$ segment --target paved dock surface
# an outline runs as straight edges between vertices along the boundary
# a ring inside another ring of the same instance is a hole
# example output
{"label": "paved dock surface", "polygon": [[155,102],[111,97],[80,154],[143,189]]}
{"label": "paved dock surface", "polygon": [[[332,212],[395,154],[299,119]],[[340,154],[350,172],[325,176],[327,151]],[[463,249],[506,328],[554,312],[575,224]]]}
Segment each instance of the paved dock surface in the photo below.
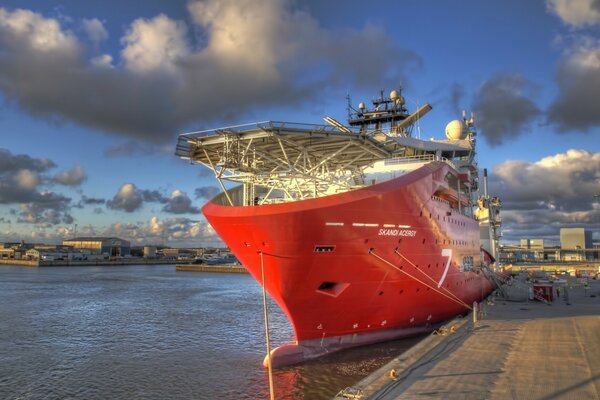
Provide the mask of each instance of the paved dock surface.
{"label": "paved dock surface", "polygon": [[[559,399],[600,399],[600,281],[590,280],[587,290],[579,280],[570,280],[567,301],[564,296],[547,305],[536,301],[524,302],[510,302],[499,299],[484,307],[486,315],[475,324],[470,320],[455,322],[456,332],[429,337],[409,351],[355,385],[353,389],[362,391],[362,399]],[[391,369],[396,369],[396,380],[389,377]]]}

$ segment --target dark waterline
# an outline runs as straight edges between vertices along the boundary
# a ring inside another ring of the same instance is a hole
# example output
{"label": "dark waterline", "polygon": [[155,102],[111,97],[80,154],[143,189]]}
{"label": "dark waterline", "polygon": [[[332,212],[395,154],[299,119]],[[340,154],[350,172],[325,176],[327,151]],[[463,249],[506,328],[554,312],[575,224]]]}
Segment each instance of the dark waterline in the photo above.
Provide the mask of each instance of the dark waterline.
{"label": "dark waterline", "polygon": [[[265,352],[261,289],[248,275],[183,272],[176,272],[173,265],[151,266],[73,267],[31,268],[0,266],[0,399],[268,399],[268,377],[261,365]],[[307,364],[274,371],[276,399],[329,399],[341,389],[354,383],[413,345],[419,339],[409,339],[344,351]],[[292,340],[293,332],[283,313],[271,301],[269,309],[272,345],[276,346]]]}

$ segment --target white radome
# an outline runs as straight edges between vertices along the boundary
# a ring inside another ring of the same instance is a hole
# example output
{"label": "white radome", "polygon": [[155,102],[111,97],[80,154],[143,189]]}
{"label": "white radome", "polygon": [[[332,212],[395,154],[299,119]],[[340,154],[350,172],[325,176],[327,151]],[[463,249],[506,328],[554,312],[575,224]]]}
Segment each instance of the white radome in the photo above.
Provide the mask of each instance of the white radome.
{"label": "white radome", "polygon": [[451,140],[464,140],[467,136],[467,130],[465,125],[463,121],[459,120],[454,120],[447,124],[445,132],[447,138]]}

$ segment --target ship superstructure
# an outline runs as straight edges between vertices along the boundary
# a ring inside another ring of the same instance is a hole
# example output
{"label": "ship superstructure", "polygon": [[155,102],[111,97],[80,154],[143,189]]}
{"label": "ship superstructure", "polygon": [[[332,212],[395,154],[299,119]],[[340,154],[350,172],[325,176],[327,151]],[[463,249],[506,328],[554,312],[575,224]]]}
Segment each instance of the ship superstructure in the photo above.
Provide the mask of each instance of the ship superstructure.
{"label": "ship superstructure", "polygon": [[[326,116],[327,125],[309,125],[270,121],[190,133],[180,135],[176,154],[212,169],[223,191],[202,208],[207,219],[235,255],[259,283],[263,284],[291,321],[297,342],[276,348],[272,353],[273,366],[290,364],[343,348],[428,331],[454,315],[468,310],[473,301],[480,300],[493,289],[484,272],[479,223],[474,213],[478,185],[473,118],[453,121],[447,127],[445,140],[421,140],[411,136],[411,126],[432,108],[426,103],[409,115],[400,91],[393,90],[389,97],[376,98],[369,110],[362,102],[357,109],[350,108],[348,127]],[[484,195],[478,209],[485,209],[491,202]],[[227,190],[226,181],[239,183]]]}

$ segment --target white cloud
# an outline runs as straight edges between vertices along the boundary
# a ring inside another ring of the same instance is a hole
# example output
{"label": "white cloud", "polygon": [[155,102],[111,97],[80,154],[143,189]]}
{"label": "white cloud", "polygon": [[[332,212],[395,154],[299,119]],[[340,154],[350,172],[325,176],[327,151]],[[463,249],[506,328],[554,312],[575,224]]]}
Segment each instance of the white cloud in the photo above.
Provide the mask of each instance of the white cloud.
{"label": "white cloud", "polygon": [[[293,107],[309,99],[322,98],[325,91],[339,91],[350,86],[358,88],[397,84],[405,80],[404,71],[421,61],[414,52],[398,47],[381,28],[369,24],[361,29],[331,29],[320,26],[319,22],[291,0],[238,1],[228,0],[208,0],[190,3],[189,9],[194,25],[190,26],[161,14],[153,18],[133,20],[122,39],[121,59],[112,59],[110,54],[98,54],[97,49],[60,26],[58,20],[25,10],[10,11],[0,8],[0,93],[31,114],[54,119],[66,119],[111,133],[159,143],[170,141],[178,130],[197,121],[205,123],[230,118],[234,109],[236,119],[247,113],[272,105]],[[104,35],[100,21],[88,20],[87,24],[99,41]],[[192,44],[190,32],[197,34]],[[95,94],[83,98],[81,92]],[[356,48],[361,48],[361,57],[357,56]]]}
{"label": "white cloud", "polygon": [[101,233],[104,235],[112,235],[124,238],[138,244],[155,244],[162,243],[164,238],[171,245],[189,246],[216,245],[222,245],[222,243],[210,225],[205,221],[197,221],[186,218],[169,218],[162,220],[155,216],[146,223],[141,222],[131,223],[115,223]]}
{"label": "white cloud", "polygon": [[97,45],[101,42],[107,39],[109,35],[102,22],[96,18],[91,19],[84,19],[82,22],[82,26],[84,30],[92,42]]}
{"label": "white cloud", "polygon": [[314,19],[301,11],[291,12],[284,1],[227,0],[225,1],[191,2],[188,7],[194,21],[208,32],[208,43],[203,55],[218,61],[225,66],[235,66],[240,63],[262,76],[278,76],[277,63],[288,58],[295,53],[302,50],[303,42],[316,42],[319,29]]}
{"label": "white cloud", "polygon": [[35,189],[40,182],[40,178],[38,174],[34,171],[26,169],[22,169],[17,172],[15,176],[15,180],[17,185],[21,188],[27,190],[31,190]]}
{"label": "white cloud", "polygon": [[47,182],[53,181],[46,173],[56,165],[50,160],[43,158],[35,158],[22,154],[14,155],[8,150],[0,149],[0,204],[19,204],[20,211],[16,210],[10,213],[18,217],[17,222],[33,223],[55,225],[61,222],[70,223],[74,218],[70,215],[71,199],[62,194],[40,189]]}
{"label": "white cloud", "polygon": [[568,200],[582,198],[591,198],[600,188],[600,153],[595,153],[584,150],[569,149],[568,152],[546,157],[536,162],[514,161],[509,160],[495,167],[493,172],[502,182],[504,191],[508,193],[513,200]]}
{"label": "white cloud", "polygon": [[45,18],[41,15],[28,10],[18,9],[12,12],[0,8],[0,24],[6,32],[20,38],[25,38],[29,45],[36,50],[47,52],[60,50],[61,51],[71,52],[77,50],[79,46],[77,39],[72,33],[62,30],[57,20]]}
{"label": "white cloud", "polygon": [[102,54],[102,55],[95,57],[93,57],[90,61],[90,63],[94,66],[101,68],[115,68],[112,64],[113,60],[112,56],[108,54]]}
{"label": "white cloud", "polygon": [[154,216],[155,217],[152,217],[148,224],[149,232],[153,235],[157,235],[161,233],[162,231],[162,227],[159,221],[158,217]]}
{"label": "white cloud", "polygon": [[166,205],[164,206],[163,211],[175,214],[194,213],[198,213],[201,211],[196,207],[192,206],[192,201],[186,193],[180,190],[174,190],[171,194]]}
{"label": "white cloud", "polygon": [[503,229],[509,241],[529,237],[534,234],[557,238],[560,227],[581,226],[595,230],[595,223],[600,217],[600,210],[593,196],[600,192],[600,152],[571,149],[566,152],[546,157],[535,162],[517,161],[507,161],[495,167],[490,184],[491,190],[503,200],[502,220],[504,224]]}
{"label": "white cloud", "polygon": [[124,183],[118,190],[113,199],[106,202],[107,207],[111,209],[120,209],[129,212],[133,212],[141,208],[144,202],[169,203],[171,199],[165,197],[162,193],[157,190],[149,190],[139,189],[134,183]]}
{"label": "white cloud", "polygon": [[139,192],[134,184],[130,183],[125,183],[120,187],[115,195],[112,200],[107,201],[107,206],[112,209],[119,209],[123,210],[127,212],[132,212],[137,210],[142,207],[143,201],[143,195]]}
{"label": "white cloud", "polygon": [[547,5],[550,11],[558,16],[567,24],[577,27],[582,27],[588,25],[600,24],[600,0],[548,0]]}
{"label": "white cloud", "polygon": [[53,177],[53,181],[60,184],[70,186],[77,186],[84,182],[88,178],[83,169],[80,165],[75,165],[72,169],[65,171],[59,173]]}
{"label": "white cloud", "polygon": [[143,73],[160,70],[175,72],[175,65],[185,57],[189,55],[189,46],[186,38],[187,28],[184,23],[172,20],[163,14],[161,14],[150,20],[142,19],[135,20],[122,40],[125,47],[122,51],[122,56],[126,67],[136,72]]}

